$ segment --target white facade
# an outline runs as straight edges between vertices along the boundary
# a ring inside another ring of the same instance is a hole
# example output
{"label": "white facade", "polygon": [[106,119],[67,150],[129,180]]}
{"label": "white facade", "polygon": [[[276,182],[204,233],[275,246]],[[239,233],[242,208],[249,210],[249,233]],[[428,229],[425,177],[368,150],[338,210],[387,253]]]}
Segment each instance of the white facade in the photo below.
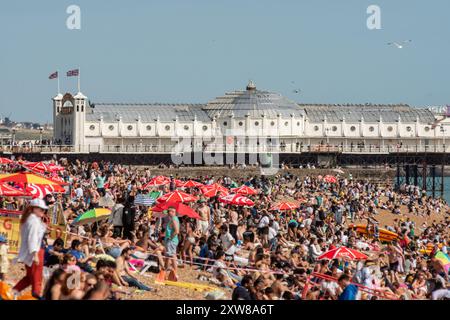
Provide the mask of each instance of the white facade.
{"label": "white facade", "polygon": [[205,104],[89,104],[87,97],[80,93],[74,96],[68,93],[63,96],[60,94],[53,98],[54,120],[54,138],[62,144],[75,146],[81,152],[115,151],[170,152],[174,146],[191,139],[191,146],[206,145],[219,151],[225,149],[229,144],[233,145],[243,144],[254,145],[258,142],[252,137],[259,137],[260,141],[276,138],[286,151],[299,151],[299,147],[332,146],[372,146],[376,148],[391,146],[443,146],[450,133],[450,120],[444,115],[434,115],[430,110],[414,108],[404,105],[315,105],[297,104],[277,94],[258,90],[251,81],[245,90],[229,93]]}

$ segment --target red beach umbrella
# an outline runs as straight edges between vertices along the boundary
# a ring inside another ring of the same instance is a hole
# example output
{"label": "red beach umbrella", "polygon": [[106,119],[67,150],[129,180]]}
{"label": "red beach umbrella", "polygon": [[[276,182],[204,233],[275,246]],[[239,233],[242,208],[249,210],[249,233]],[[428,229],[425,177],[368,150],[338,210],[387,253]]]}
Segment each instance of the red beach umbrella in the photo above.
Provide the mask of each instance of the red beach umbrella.
{"label": "red beach umbrella", "polygon": [[337,183],[337,178],[331,175],[327,175],[324,177],[324,181],[328,183]]}
{"label": "red beach umbrella", "polygon": [[26,187],[26,192],[30,195],[34,197],[43,198],[48,194],[57,193],[65,193],[66,191],[62,186],[54,185],[55,186],[50,185],[32,184],[28,184]]}
{"label": "red beach umbrella", "polygon": [[244,196],[237,194],[230,194],[223,197],[220,197],[219,200],[221,202],[234,205],[243,206],[253,206],[254,204],[254,202],[250,199]]}
{"label": "red beach umbrella", "polygon": [[199,219],[200,219],[200,217],[198,213],[190,207],[180,202],[176,203],[160,203],[158,204],[154,207],[152,209],[153,212],[162,212],[172,206],[175,208],[178,216],[186,216],[190,218]]}
{"label": "red beach umbrella", "polygon": [[0,158],[0,165],[10,164],[14,162],[13,161],[7,158],[1,157]]}
{"label": "red beach umbrella", "polygon": [[193,180],[189,180],[187,181],[181,181],[181,185],[180,183],[179,187],[186,188],[200,187],[205,186],[201,183],[197,182]]}
{"label": "red beach umbrella", "polygon": [[209,197],[210,198],[220,194],[221,196],[228,195],[229,193],[228,189],[219,184],[215,183],[211,185],[207,185],[201,188],[201,191],[205,197]]}
{"label": "red beach umbrella", "polygon": [[256,195],[257,193],[258,192],[254,189],[245,185],[242,186],[237,188],[232,188],[231,191],[238,194],[247,195]]}
{"label": "red beach umbrella", "polygon": [[166,202],[167,203],[171,203],[176,202],[174,203],[183,202],[191,202],[196,201],[199,199],[198,198],[194,196],[184,192],[178,191],[171,192],[164,195],[157,199],[157,203],[162,203]]}
{"label": "red beach umbrella", "polygon": [[326,252],[318,257],[319,260],[326,259],[332,260],[335,259],[339,259],[360,260],[365,260],[369,257],[368,256],[358,251],[351,249],[348,248],[344,246],[340,246],[342,247],[336,248]]}
{"label": "red beach umbrella", "polygon": [[153,178],[146,184],[145,184],[143,188],[146,189],[153,187],[164,185],[166,185],[170,183],[170,179],[168,177],[162,176],[158,176]]}
{"label": "red beach umbrella", "polygon": [[46,172],[52,172],[52,171],[51,167],[47,164],[43,162],[33,162],[35,163],[30,163],[22,164],[22,166],[29,170],[41,173]]}
{"label": "red beach umbrella", "polygon": [[23,190],[17,189],[5,183],[1,183],[0,186],[0,196],[9,197],[14,197],[27,196],[27,195]]}
{"label": "red beach umbrella", "polygon": [[275,205],[271,208],[269,210],[273,211],[277,210],[284,211],[289,210],[293,210],[299,208],[299,205],[295,203],[291,202],[281,202]]}

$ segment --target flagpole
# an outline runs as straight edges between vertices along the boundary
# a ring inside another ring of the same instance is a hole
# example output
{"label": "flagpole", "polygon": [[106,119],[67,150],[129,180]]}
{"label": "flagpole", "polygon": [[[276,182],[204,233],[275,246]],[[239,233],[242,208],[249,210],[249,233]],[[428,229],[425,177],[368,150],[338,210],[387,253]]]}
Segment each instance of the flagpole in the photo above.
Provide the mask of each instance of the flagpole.
{"label": "flagpole", "polygon": [[59,71],[57,71],[57,80],[58,92],[57,92],[59,95],[60,91],[60,84]]}
{"label": "flagpole", "polygon": [[81,74],[80,70],[81,71],[79,67],[78,70],[78,92],[82,92],[80,90],[80,72]]}

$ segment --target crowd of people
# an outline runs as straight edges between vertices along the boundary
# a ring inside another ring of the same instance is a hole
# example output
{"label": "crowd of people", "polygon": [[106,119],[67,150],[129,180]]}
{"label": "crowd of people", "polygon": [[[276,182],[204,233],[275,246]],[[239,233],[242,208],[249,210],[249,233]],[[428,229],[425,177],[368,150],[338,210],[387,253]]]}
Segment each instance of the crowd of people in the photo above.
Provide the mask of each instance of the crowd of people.
{"label": "crowd of people", "polygon": [[[34,298],[51,300],[116,299],[138,292],[157,292],[157,287],[141,274],[154,274],[156,281],[183,281],[183,269],[190,268],[198,272],[198,281],[219,288],[234,300],[297,300],[450,299],[448,266],[435,256],[440,253],[446,256],[448,252],[450,223],[449,208],[443,199],[434,199],[417,189],[408,187],[395,192],[391,184],[379,185],[367,180],[356,180],[343,173],[331,182],[319,176],[306,175],[299,178],[285,170],[274,176],[245,176],[245,171],[238,179],[227,176],[170,176],[162,185],[146,186],[154,176],[151,170],[104,162],[63,162],[64,170],[58,173],[69,185],[68,194],[49,194],[43,199],[2,198],[0,207],[11,210],[23,210],[21,217],[21,247],[16,261],[25,265],[25,276],[11,288],[15,296],[31,285]],[[200,186],[183,189],[198,200],[186,203],[199,215],[193,218],[179,215],[175,204],[169,205],[162,215],[155,215],[149,206],[136,203],[136,199],[142,195],[158,198],[178,189],[176,182],[189,180],[206,185],[218,184],[228,190],[244,185],[255,190],[257,194],[245,196],[254,201],[254,206],[231,205],[220,201],[220,190],[215,196],[206,197]],[[56,203],[61,203],[68,236],[50,240],[47,212]],[[363,260],[320,258],[326,252],[343,246],[367,255]],[[105,219],[86,224],[74,223],[81,213],[101,207],[109,207],[112,213]],[[0,275],[3,281],[8,281],[9,260],[4,259],[7,239],[0,237]],[[379,238],[382,229],[399,235],[394,240],[386,242]],[[390,224],[379,223],[385,214],[394,214],[397,218]],[[275,205],[284,201],[298,205],[291,209],[277,209]],[[361,233],[355,228],[355,224],[363,224],[374,233]],[[21,171],[19,164],[3,170]],[[426,219],[419,226],[414,222],[418,217]]]}

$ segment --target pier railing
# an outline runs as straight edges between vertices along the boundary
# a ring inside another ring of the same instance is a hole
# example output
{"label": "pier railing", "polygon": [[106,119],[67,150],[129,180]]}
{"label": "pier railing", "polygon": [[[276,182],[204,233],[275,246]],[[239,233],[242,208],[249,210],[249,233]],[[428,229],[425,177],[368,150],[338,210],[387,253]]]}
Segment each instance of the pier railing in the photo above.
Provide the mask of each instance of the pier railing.
{"label": "pier railing", "polygon": [[364,146],[356,146],[349,145],[345,146],[321,145],[270,145],[260,146],[256,145],[236,146],[215,145],[201,146],[189,146],[179,147],[172,145],[78,145],[19,145],[14,146],[8,145],[0,145],[0,153],[156,153],[167,154],[193,152],[232,153],[303,153],[333,153],[356,154],[381,154],[404,153],[445,153],[450,152],[450,146],[442,145],[396,145],[372,146],[368,145]]}

